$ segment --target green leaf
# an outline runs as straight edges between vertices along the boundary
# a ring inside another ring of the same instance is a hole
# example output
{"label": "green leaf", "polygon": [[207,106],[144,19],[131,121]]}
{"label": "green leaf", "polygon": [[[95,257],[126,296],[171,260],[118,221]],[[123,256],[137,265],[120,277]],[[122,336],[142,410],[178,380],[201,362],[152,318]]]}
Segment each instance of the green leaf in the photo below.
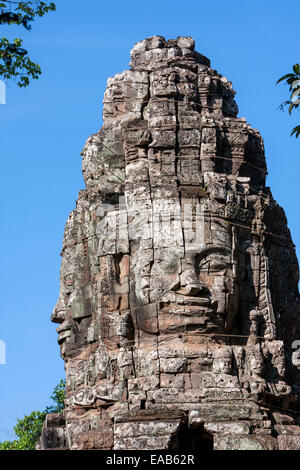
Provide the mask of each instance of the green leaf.
{"label": "green leaf", "polygon": [[290,77],[294,77],[295,75],[291,73],[287,74],[280,78],[276,83],[277,84],[286,79]]}
{"label": "green leaf", "polygon": [[300,68],[299,64],[295,64],[293,67],[293,69],[295,73],[295,74],[299,74]]}
{"label": "green leaf", "polygon": [[296,138],[298,138],[300,134],[300,126],[296,126],[292,131],[290,135],[291,135],[291,136],[295,134]]}

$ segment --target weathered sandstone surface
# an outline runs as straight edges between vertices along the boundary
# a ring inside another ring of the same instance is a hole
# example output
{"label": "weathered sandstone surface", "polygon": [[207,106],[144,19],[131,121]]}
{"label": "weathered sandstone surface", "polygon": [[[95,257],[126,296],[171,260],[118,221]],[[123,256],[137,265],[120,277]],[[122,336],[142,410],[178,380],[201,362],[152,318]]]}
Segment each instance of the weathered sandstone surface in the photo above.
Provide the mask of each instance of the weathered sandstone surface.
{"label": "weathered sandstone surface", "polygon": [[82,169],[86,185],[67,221],[63,240],[60,295],[51,319],[58,324],[59,342],[66,369],[66,408],[63,415],[48,415],[37,448],[86,449],[255,449],[300,449],[300,321],[297,258],[283,209],[277,204],[265,183],[267,171],[262,137],[238,113],[231,82],[211,68],[209,59],[194,51],[194,40],[186,36],[169,41],[157,35],[137,43],[131,51],[130,69],[109,79],[103,102],[103,126],[99,132],[89,137],[83,150]]}

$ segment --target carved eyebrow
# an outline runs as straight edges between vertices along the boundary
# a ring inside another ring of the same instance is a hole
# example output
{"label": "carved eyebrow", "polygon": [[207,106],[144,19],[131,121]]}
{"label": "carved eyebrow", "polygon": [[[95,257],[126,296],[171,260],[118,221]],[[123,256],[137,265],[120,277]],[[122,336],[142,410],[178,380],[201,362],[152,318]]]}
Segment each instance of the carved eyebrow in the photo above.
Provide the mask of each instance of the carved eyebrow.
{"label": "carved eyebrow", "polygon": [[218,245],[220,246],[215,246],[207,248],[206,251],[206,255],[210,255],[212,253],[216,253],[214,252],[220,253],[226,255],[230,255],[231,253],[231,249],[223,245]]}
{"label": "carved eyebrow", "polygon": [[227,247],[223,245],[218,245],[220,246],[213,246],[206,248],[204,248],[198,251],[195,251],[194,254],[198,259],[199,260],[208,256],[214,253],[216,253],[224,255],[231,255],[231,250]]}

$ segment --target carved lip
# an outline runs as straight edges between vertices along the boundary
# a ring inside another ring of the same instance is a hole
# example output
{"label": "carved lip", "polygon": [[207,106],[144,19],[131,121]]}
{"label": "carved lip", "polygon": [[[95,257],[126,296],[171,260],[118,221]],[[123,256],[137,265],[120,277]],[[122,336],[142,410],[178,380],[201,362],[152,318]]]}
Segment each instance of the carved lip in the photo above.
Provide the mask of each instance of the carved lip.
{"label": "carved lip", "polygon": [[64,342],[66,338],[61,336],[63,335],[61,334],[58,336],[57,343],[60,345]]}
{"label": "carved lip", "polygon": [[191,306],[208,306],[210,303],[210,299],[206,297],[182,296],[184,295],[177,294],[176,298],[177,304]]}
{"label": "carved lip", "polygon": [[68,337],[70,337],[71,333],[70,335],[70,329],[64,331],[59,334],[58,339],[57,341],[60,346]]}
{"label": "carved lip", "polygon": [[212,308],[207,308],[210,303],[209,299],[196,298],[198,302],[181,303],[183,304],[178,305],[178,303],[160,303],[160,310],[161,314],[167,315],[171,315],[175,317],[185,316],[192,317],[197,317],[210,316],[216,313]]}

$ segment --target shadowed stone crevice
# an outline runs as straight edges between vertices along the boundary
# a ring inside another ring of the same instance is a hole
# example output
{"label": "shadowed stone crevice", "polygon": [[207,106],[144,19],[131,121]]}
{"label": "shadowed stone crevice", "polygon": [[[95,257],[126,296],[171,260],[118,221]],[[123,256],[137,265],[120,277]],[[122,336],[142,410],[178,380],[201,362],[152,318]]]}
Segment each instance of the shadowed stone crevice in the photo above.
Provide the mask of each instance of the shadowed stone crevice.
{"label": "shadowed stone crevice", "polygon": [[206,451],[212,451],[214,446],[213,435],[205,431],[203,426],[196,429],[189,429],[183,425],[181,430],[180,430],[176,439],[176,450],[189,451],[199,452]]}

